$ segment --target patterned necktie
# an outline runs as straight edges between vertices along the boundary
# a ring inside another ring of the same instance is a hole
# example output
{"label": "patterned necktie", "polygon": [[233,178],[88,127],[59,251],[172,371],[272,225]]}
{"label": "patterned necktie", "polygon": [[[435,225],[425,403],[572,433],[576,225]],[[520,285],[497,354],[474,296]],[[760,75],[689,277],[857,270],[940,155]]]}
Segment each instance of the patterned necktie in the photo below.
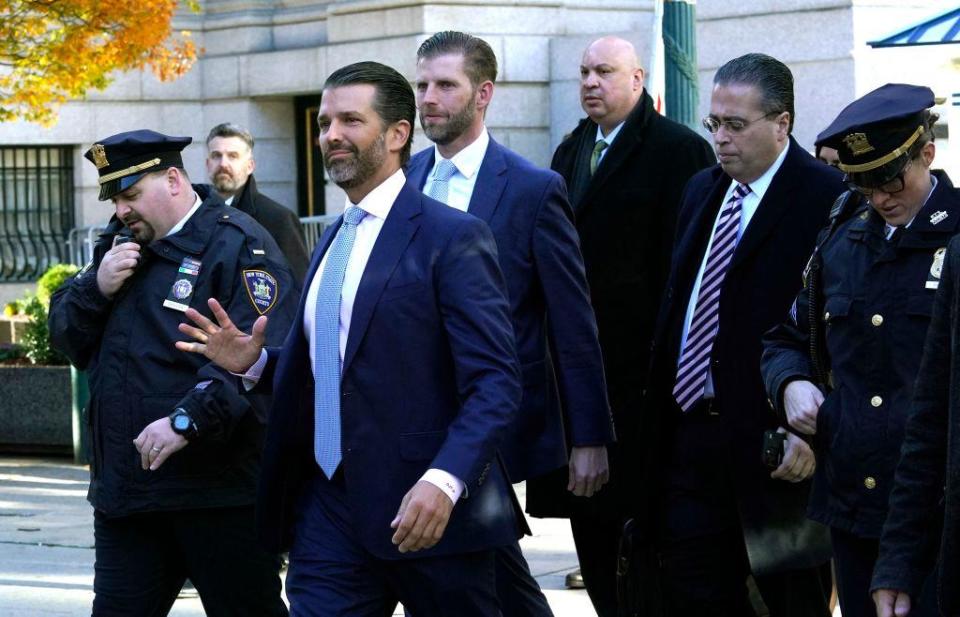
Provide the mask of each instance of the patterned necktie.
{"label": "patterned necktie", "polygon": [[457,168],[450,160],[441,158],[435,170],[433,182],[427,191],[427,195],[436,200],[447,204],[450,178],[457,172]]}
{"label": "patterned necktie", "polygon": [[352,205],[344,212],[343,223],[328,251],[318,290],[314,330],[315,354],[313,366],[315,385],[315,459],[328,478],[332,478],[341,460],[340,393],[341,372],[340,341],[340,307],[342,287],[348,262],[356,234],[357,226],[367,213],[363,210]]}
{"label": "patterned necktie", "polygon": [[591,155],[590,162],[590,170],[591,176],[595,173],[600,161],[601,153],[608,147],[608,143],[601,139],[596,142]]}
{"label": "patterned necktie", "polygon": [[688,412],[704,395],[712,348],[719,329],[719,299],[723,281],[737,244],[743,199],[751,192],[749,186],[738,184],[733,194],[721,211],[715,226],[711,248],[705,267],[686,341],[681,354],[673,394],[682,411]]}

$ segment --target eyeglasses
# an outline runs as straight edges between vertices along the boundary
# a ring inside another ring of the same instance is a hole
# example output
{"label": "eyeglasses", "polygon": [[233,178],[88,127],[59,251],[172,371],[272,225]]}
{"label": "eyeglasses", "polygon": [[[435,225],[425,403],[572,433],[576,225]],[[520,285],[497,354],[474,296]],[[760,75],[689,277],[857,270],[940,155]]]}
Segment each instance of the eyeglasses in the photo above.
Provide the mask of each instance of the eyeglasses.
{"label": "eyeglasses", "polygon": [[866,197],[870,197],[876,192],[880,192],[891,195],[901,192],[905,187],[904,175],[911,166],[913,160],[911,158],[896,177],[876,188],[869,188],[860,186],[851,181],[847,181],[847,185],[850,190],[857,192]]}
{"label": "eyeglasses", "polygon": [[702,126],[712,134],[716,134],[722,126],[727,132],[736,134],[742,132],[747,126],[751,124],[767,118],[772,115],[779,114],[783,112],[776,111],[770,112],[754,120],[743,120],[737,119],[721,120],[713,116],[707,116],[702,119]]}

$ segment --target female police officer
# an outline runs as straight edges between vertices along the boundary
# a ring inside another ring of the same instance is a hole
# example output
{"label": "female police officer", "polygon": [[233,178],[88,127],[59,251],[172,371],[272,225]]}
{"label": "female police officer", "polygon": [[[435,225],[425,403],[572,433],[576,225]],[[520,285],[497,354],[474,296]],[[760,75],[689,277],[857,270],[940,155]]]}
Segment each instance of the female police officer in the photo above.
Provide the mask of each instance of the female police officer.
{"label": "female police officer", "polygon": [[[851,103],[819,137],[816,144],[836,148],[850,191],[838,200],[830,227],[822,233],[791,317],[765,336],[762,370],[770,399],[792,431],[812,437],[819,459],[807,514],[830,527],[841,608],[845,617],[872,617],[876,613],[868,591],[907,415],[947,243],[960,224],[960,195],[943,172],[930,172],[935,152],[932,127],[937,117],[928,110],[935,103],[930,88],[890,83]],[[934,614],[922,601],[912,615]]]}

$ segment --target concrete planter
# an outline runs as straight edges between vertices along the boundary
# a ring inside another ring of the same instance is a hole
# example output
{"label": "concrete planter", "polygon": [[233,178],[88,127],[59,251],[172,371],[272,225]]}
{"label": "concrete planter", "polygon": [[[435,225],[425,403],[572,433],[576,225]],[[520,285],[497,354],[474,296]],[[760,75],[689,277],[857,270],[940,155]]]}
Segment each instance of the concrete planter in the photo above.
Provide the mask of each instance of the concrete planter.
{"label": "concrete planter", "polygon": [[73,427],[71,371],[69,366],[0,366],[0,452],[71,453],[74,445]]}

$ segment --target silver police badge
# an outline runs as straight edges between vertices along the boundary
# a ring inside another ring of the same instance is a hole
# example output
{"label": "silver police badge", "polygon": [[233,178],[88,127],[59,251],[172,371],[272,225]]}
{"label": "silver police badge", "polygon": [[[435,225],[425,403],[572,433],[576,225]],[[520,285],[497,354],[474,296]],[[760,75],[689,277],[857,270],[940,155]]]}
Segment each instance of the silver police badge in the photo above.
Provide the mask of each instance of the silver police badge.
{"label": "silver police badge", "polygon": [[944,259],[946,254],[946,247],[940,247],[934,254],[932,263],[930,269],[928,278],[925,285],[925,289],[937,289],[939,285],[939,281],[942,273]]}
{"label": "silver police badge", "polygon": [[185,279],[178,279],[173,286],[172,291],[175,298],[181,300],[188,298],[192,294],[193,286],[189,280]]}

